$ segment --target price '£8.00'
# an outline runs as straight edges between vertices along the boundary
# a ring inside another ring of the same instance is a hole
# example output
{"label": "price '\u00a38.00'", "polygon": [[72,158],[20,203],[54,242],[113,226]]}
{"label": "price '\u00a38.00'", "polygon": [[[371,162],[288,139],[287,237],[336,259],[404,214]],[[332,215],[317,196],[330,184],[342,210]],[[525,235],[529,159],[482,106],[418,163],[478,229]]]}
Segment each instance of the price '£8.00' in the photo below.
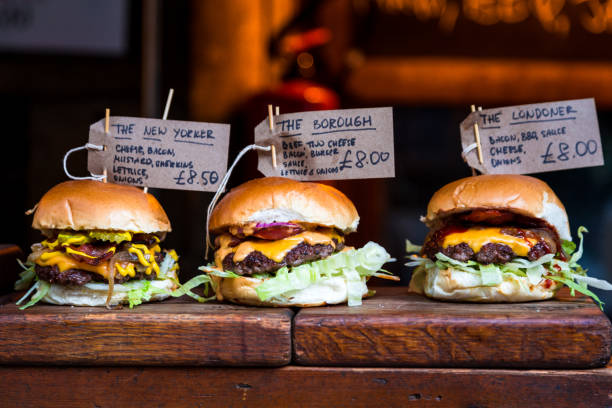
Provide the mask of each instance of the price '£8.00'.
{"label": "price '\u00a38.00'", "polygon": [[[594,99],[581,99],[539,104],[525,105],[483,110],[471,113],[460,125],[462,147],[469,150],[465,158],[470,166],[486,174],[501,174],[505,173],[524,174],[603,165],[603,156]],[[479,162],[476,148],[469,149],[475,142],[475,124],[478,128],[483,158],[483,163]]]}
{"label": "price '\u00a38.00'", "polygon": [[274,116],[274,130],[270,129],[268,121],[262,121],[255,129],[255,143],[264,146],[272,145],[276,146],[278,167],[274,169],[267,153],[260,153],[258,168],[265,176],[280,176],[300,180],[317,180],[394,177],[393,120],[392,108],[376,108],[372,109],[360,109],[304,112],[287,114]]}

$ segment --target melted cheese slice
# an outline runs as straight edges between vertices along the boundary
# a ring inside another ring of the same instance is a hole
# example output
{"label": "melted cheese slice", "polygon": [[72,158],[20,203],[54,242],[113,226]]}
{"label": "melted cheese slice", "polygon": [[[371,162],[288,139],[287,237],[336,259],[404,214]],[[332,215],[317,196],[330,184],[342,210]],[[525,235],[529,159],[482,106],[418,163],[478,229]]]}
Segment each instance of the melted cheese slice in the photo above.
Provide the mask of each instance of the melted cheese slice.
{"label": "melted cheese slice", "polygon": [[242,262],[252,251],[258,251],[268,258],[276,262],[281,262],[286,255],[294,248],[302,242],[312,245],[322,244],[335,246],[333,239],[340,243],[344,238],[331,229],[330,231],[306,231],[280,240],[270,241],[245,241],[234,247],[229,246],[232,240],[231,235],[225,234],[218,237],[217,241],[219,248],[215,254],[215,261],[217,266],[222,268],[222,262],[228,254],[233,253],[233,262]]}
{"label": "melted cheese slice", "polygon": [[454,233],[449,234],[444,239],[442,246],[444,248],[466,242],[475,253],[479,252],[484,245],[490,243],[496,243],[508,245],[518,256],[526,257],[529,251],[539,240],[531,238],[522,238],[504,234],[502,233],[500,228],[484,228],[480,229],[471,229],[464,232]]}
{"label": "melted cheese slice", "polygon": [[[70,269],[79,269],[98,274],[108,279],[109,275],[109,262],[104,262],[96,266],[77,261],[72,257],[61,251],[43,252],[39,258],[35,260],[35,263],[41,266],[52,266],[57,265],[60,273]],[[157,245],[149,250],[145,245],[137,244],[133,244],[129,251],[137,256],[141,264],[146,267],[145,273],[149,275],[154,271],[159,275],[159,266],[155,260],[155,253],[161,251],[160,247]],[[114,270],[123,276],[129,275],[131,277],[135,276],[134,264],[129,262],[116,262]],[[75,251],[68,247],[66,250],[69,253],[73,253],[90,258],[95,258],[81,252]],[[149,260],[145,259],[145,253]]]}
{"label": "melted cheese slice", "polygon": [[109,277],[108,262],[105,262],[97,266],[90,265],[82,262],[79,262],[65,253],[59,251],[45,252],[34,262],[41,266],[52,266],[57,265],[60,272],[70,269],[79,269],[95,273],[107,278]]}

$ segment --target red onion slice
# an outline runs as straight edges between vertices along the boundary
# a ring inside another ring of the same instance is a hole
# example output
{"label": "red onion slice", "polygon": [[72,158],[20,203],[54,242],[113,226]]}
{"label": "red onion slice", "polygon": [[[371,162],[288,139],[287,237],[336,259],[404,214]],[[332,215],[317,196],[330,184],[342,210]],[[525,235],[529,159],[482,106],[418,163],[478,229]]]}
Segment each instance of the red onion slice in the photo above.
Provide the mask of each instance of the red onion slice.
{"label": "red onion slice", "polygon": [[266,228],[279,226],[296,227],[300,227],[298,224],[285,222],[274,222],[272,223],[257,223],[255,227],[259,229],[260,228]]}
{"label": "red onion slice", "polygon": [[[263,224],[259,223],[256,229],[252,236],[267,240],[278,240],[286,238],[300,233],[304,231],[303,227],[299,225],[290,223],[275,223]],[[266,225],[266,227],[259,227],[259,225]]]}

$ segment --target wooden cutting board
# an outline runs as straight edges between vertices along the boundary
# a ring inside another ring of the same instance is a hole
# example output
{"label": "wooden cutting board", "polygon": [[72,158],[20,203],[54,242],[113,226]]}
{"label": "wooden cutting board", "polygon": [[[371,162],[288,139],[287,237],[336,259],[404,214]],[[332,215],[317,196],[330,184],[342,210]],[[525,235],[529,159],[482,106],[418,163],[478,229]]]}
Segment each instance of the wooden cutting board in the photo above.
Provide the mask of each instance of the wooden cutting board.
{"label": "wooden cutting board", "polygon": [[567,290],[560,291],[556,299],[549,301],[507,304],[475,304],[440,302],[407,292],[407,288],[390,288],[377,288],[377,295],[364,301],[361,307],[342,306],[299,310],[294,320],[293,345],[295,363],[306,365],[339,366],[366,366],[520,368],[587,368],[604,366],[610,360],[612,336],[610,320],[586,297],[571,297]]}
{"label": "wooden cutting board", "polygon": [[162,302],[141,305],[133,309],[109,310],[98,307],[71,307],[39,304],[22,312],[14,305],[15,295],[2,299],[0,307],[0,364],[91,365],[188,365],[211,366],[281,366],[291,362],[291,328],[293,313],[290,309],[251,308],[213,302],[200,304],[188,298],[173,299]]}

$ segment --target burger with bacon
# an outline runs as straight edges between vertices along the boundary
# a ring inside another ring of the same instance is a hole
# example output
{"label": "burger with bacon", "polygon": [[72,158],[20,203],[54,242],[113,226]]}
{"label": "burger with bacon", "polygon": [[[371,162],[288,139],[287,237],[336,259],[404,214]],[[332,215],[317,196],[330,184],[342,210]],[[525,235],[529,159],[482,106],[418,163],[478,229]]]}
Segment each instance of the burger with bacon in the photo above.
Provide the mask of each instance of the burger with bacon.
{"label": "burger with bacon", "polygon": [[32,226],[41,231],[45,238],[42,242],[33,245],[20,280],[16,284],[16,289],[25,289],[35,281],[20,303],[33,293],[32,298],[24,307],[28,307],[39,301],[62,305],[91,306],[112,305],[128,303],[132,306],[146,301],[163,299],[169,296],[177,285],[178,258],[174,250],[161,250],[160,243],[171,229],[170,223],[162,207],[153,196],[135,187],[88,180],[64,182],[54,187],[45,194],[37,205]]}
{"label": "burger with bacon", "polygon": [[584,227],[578,228],[579,246],[572,242],[567,214],[563,205],[549,186],[539,179],[520,175],[482,175],[458,180],[443,187],[433,195],[423,220],[430,229],[422,248],[407,242],[407,252],[418,252],[407,265],[416,266],[410,284],[411,291],[446,300],[481,302],[516,302],[549,299],[563,285],[591,296],[599,303],[597,296],[588,289],[587,285],[605,289],[612,288],[608,282],[586,276],[586,272],[578,263],[583,251],[582,242]]}
{"label": "burger with bacon", "polygon": [[359,216],[353,204],[343,193],[328,185],[302,182],[276,177],[270,177],[252,180],[233,189],[223,198],[212,212],[209,222],[210,231],[215,237],[214,264],[199,268],[211,276],[217,299],[250,305],[273,306],[314,306],[347,302],[351,305],[361,304],[361,299],[369,293],[365,281],[371,276],[390,277],[380,267],[392,259],[381,246],[371,242],[358,250],[345,245],[345,236],[358,228]]}

